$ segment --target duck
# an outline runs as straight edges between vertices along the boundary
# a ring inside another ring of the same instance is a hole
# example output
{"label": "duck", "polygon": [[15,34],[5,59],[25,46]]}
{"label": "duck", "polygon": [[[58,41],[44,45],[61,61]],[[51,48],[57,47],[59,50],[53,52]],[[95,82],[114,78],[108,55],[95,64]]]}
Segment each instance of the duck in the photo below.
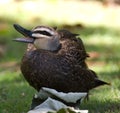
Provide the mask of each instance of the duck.
{"label": "duck", "polygon": [[93,70],[89,69],[87,65],[86,60],[89,56],[85,49],[84,45],[81,39],[78,34],[71,33],[70,31],[63,29],[58,30],[54,27],[42,26],[43,25],[37,26],[31,30],[29,30],[17,24],[12,25],[14,26],[15,30],[16,30],[24,36],[24,37],[14,39],[14,41],[27,43],[28,45],[27,49],[22,59],[21,64],[21,71],[24,77],[29,84],[31,86],[37,90],[39,93],[39,90],[43,87],[51,88],[61,92],[67,93],[70,92],[89,92],[90,90],[99,86],[105,85],[109,85],[111,84],[99,79],[97,75]]}

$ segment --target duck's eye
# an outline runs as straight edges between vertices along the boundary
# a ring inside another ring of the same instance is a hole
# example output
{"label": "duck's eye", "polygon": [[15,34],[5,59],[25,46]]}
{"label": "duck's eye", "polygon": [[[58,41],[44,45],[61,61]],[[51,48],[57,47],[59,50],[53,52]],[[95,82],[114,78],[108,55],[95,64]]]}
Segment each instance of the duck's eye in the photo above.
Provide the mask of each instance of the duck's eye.
{"label": "duck's eye", "polygon": [[46,31],[34,31],[34,33],[37,33],[49,36],[51,36],[53,35]]}

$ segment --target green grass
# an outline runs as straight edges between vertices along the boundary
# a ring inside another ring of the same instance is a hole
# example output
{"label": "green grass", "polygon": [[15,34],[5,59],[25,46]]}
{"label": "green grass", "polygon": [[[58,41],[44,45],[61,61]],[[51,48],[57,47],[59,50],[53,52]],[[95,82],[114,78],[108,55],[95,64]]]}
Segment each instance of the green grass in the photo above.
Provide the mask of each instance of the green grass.
{"label": "green grass", "polygon": [[17,75],[21,76],[20,75],[18,72],[14,72],[6,71],[7,72],[3,72],[2,76],[1,74],[0,89],[0,104],[1,102],[0,109],[0,113],[23,113],[27,112],[30,107],[31,101],[31,97],[33,96],[34,90],[30,88],[29,87],[26,83],[22,77],[18,77]]}
{"label": "green grass", "polygon": [[[52,3],[47,2],[43,3],[43,8],[41,4],[41,9],[39,9],[39,16],[35,11],[38,9],[34,9],[31,13],[27,13],[28,9],[31,11],[26,5],[22,5],[23,2],[18,3],[16,2],[11,4],[12,6],[8,6],[9,4],[1,5],[0,16],[0,47],[5,45],[4,53],[1,55],[0,53],[0,113],[25,113],[29,110],[32,98],[32,97],[36,91],[30,87],[21,74],[20,69],[19,70],[21,59],[25,51],[26,45],[21,43],[13,42],[12,39],[22,36],[14,30],[12,26],[13,23],[18,23],[27,27],[31,29],[33,25],[34,26],[40,24],[44,24],[52,26],[57,26],[61,29],[66,24],[70,24],[70,30],[75,33],[80,33],[80,36],[85,44],[86,49],[88,53],[92,56],[87,60],[87,62],[90,68],[97,72],[98,76],[103,80],[110,82],[113,86],[105,86],[95,89],[90,92],[90,99],[88,102],[84,102],[80,106],[81,109],[88,109],[92,113],[118,113],[120,110],[120,51],[120,24],[118,20],[120,16],[119,12],[120,8],[112,9],[110,7],[106,8],[103,7],[99,4],[94,4],[94,7],[90,7],[92,6],[91,2],[89,7],[83,3],[79,4],[75,2],[74,3],[75,6],[73,10],[71,10],[71,5],[73,2],[68,3],[68,7],[66,4],[62,5],[62,2],[58,2],[53,0]],[[104,14],[103,18],[96,19],[90,15],[97,15],[98,12]],[[62,14],[57,14],[57,10],[59,12],[67,7],[68,9]],[[74,25],[80,22],[83,26],[83,28],[80,28]],[[54,11],[55,15],[50,16],[49,10],[50,8],[50,12]],[[53,5],[55,6],[59,4],[55,11]],[[11,7],[7,11],[5,6]],[[67,12],[69,14],[66,16]],[[80,8],[80,10],[77,9]],[[33,1],[29,2],[30,3]]]}

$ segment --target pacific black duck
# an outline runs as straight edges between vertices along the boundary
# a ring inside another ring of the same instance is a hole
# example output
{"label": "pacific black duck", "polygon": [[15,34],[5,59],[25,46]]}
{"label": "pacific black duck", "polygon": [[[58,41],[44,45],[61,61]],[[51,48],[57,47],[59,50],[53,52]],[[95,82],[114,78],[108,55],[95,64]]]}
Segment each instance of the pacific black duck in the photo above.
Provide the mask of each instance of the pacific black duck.
{"label": "pacific black duck", "polygon": [[31,30],[28,30],[20,26],[21,25],[14,24],[14,28],[19,32],[25,36],[25,38],[18,38],[14,40],[17,41],[29,43],[28,45],[28,49],[23,57],[21,65],[21,70],[23,75],[30,85],[36,89],[38,91],[39,91],[41,87],[46,87],[56,89],[57,91],[66,92],[88,92],[92,89],[101,85],[108,84],[110,83],[108,83],[98,79],[96,73],[88,68],[86,62],[85,64],[85,60],[88,56],[82,41],[80,38],[76,38],[77,34],[74,34],[66,30],[57,30],[53,28],[44,26],[38,26]]}

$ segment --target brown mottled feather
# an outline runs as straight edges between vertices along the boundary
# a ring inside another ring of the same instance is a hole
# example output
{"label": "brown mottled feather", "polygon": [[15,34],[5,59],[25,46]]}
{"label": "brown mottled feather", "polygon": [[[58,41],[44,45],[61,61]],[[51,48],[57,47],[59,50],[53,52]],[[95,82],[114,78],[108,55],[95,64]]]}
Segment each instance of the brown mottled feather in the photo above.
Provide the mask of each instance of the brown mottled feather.
{"label": "brown mottled feather", "polygon": [[57,51],[52,52],[38,49],[36,50],[33,45],[30,45],[29,44],[29,49],[25,54],[22,60],[21,69],[22,72],[25,78],[29,83],[32,87],[33,87],[38,91],[39,91],[41,87],[47,87],[55,89],[58,91],[67,92],[87,92],[91,89],[95,87],[97,87],[95,82],[95,78],[97,78],[96,74],[88,68],[85,62],[85,60],[88,56],[88,55],[85,50],[84,46],[81,40],[76,38],[75,35],[67,31],[58,31],[58,32],[61,36],[60,42],[61,44],[61,48]]}

